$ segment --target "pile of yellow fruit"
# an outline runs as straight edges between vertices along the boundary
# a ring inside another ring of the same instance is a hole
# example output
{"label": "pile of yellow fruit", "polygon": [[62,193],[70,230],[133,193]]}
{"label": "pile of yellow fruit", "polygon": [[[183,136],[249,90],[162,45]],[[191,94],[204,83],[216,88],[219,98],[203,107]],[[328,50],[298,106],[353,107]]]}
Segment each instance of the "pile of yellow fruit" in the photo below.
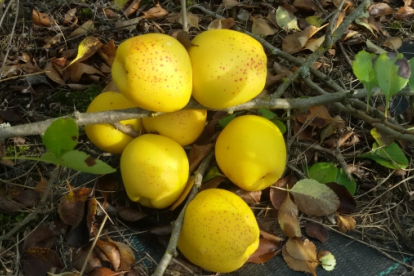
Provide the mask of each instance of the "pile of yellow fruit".
{"label": "pile of yellow fruit", "polygon": [[[210,30],[197,35],[192,42],[195,46],[186,50],[175,38],[161,34],[147,34],[131,38],[120,44],[112,68],[112,76],[121,93],[104,92],[93,100],[86,112],[93,112],[138,107],[152,111],[166,113],[156,117],[121,121],[122,125],[128,125],[138,133],[146,133],[134,138],[107,124],[85,126],[86,133],[93,144],[105,151],[121,155],[120,169],[126,191],[131,200],[151,208],[166,208],[176,201],[183,192],[189,177],[189,162],[183,146],[192,144],[202,132],[206,124],[207,110],[184,109],[192,95],[201,105],[211,109],[223,109],[247,102],[259,94],[264,88],[267,72],[267,57],[260,43],[245,34],[230,30]],[[222,189],[209,189],[199,193],[189,205],[186,211],[177,247],[187,259],[205,269],[217,272],[229,272],[240,268],[255,251],[259,243],[259,228],[254,215],[247,204],[235,194]],[[254,115],[244,115],[236,118],[227,125],[217,138],[215,149],[216,161],[223,173],[235,184],[248,191],[258,191],[270,186],[280,178],[284,170],[286,161],[286,151],[284,139],[277,126],[265,118]]]}

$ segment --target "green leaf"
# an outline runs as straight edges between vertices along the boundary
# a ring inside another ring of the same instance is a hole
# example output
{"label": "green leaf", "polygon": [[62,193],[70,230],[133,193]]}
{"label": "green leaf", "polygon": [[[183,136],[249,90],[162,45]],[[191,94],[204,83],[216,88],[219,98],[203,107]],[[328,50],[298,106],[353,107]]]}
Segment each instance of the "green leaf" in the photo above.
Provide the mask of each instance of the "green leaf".
{"label": "green leaf", "polygon": [[327,183],[334,182],[345,187],[351,195],[354,195],[356,188],[356,182],[353,180],[349,180],[346,175],[343,169],[338,169],[335,165],[328,162],[320,162],[315,164],[309,168],[308,175],[311,178],[316,180],[321,183]]}
{"label": "green leaf", "polygon": [[388,110],[390,98],[406,86],[410,77],[411,73],[410,67],[408,62],[406,58],[400,53],[391,52],[382,54],[377,58],[374,65],[374,69],[377,81],[379,86],[385,95],[386,103],[385,117],[387,117]]}
{"label": "green leaf", "polygon": [[312,216],[323,216],[331,214],[337,210],[340,202],[338,197],[333,190],[326,185],[322,184],[317,181],[313,179],[302,179],[295,184],[290,191],[294,197],[294,200],[299,209],[306,214]]}
{"label": "green leaf", "polygon": [[60,165],[76,170],[83,172],[95,174],[107,174],[115,172],[116,170],[107,164],[100,160],[94,158],[83,152],[75,150],[72,150],[67,152],[62,156],[60,161]]}
{"label": "green leaf", "polygon": [[[411,89],[414,91],[414,75],[412,72],[408,83]],[[411,58],[409,61],[410,69],[411,67],[411,73],[414,69],[414,58]]]}
{"label": "green leaf", "polygon": [[360,158],[367,158],[372,160],[385,167],[392,169],[405,169],[408,165],[408,160],[399,146],[394,142],[388,146],[380,147],[375,142],[373,145],[372,151],[358,156]]}
{"label": "green leaf", "polygon": [[58,165],[59,163],[59,159],[56,157],[54,153],[49,151],[50,152],[46,152],[43,156],[41,156],[40,160],[45,162],[52,163]]}
{"label": "green leaf", "polygon": [[70,118],[59,118],[53,122],[47,129],[42,139],[45,145],[56,157],[58,159],[66,152],[72,150],[77,144],[79,135],[77,126],[74,120]]}
{"label": "green leaf", "polygon": [[224,176],[219,170],[217,166],[213,166],[213,167],[209,169],[206,175],[203,179],[203,182],[205,182],[212,179],[217,176]]}
{"label": "green leaf", "polygon": [[284,134],[286,132],[286,128],[285,124],[281,121],[276,119],[271,119],[270,121],[272,122],[278,127],[282,134]]}
{"label": "green leaf", "polygon": [[373,68],[373,59],[377,56],[374,54],[372,54],[365,51],[360,51],[355,57],[355,61],[353,61],[352,66],[353,71],[355,75],[361,82],[364,86],[367,92],[367,112],[369,107],[369,102],[371,90],[377,85],[377,81],[375,76],[375,72]]}
{"label": "green leaf", "polygon": [[219,125],[223,128],[232,120],[236,117],[236,114],[233,114],[229,115],[225,117],[220,120],[219,121]]}
{"label": "green leaf", "polygon": [[386,136],[387,135],[383,135],[375,128],[373,128],[370,132],[373,137],[379,146],[385,146],[389,145],[394,142],[394,139]]}
{"label": "green leaf", "polygon": [[258,111],[258,113],[262,115],[262,117],[266,118],[266,119],[270,120],[276,117],[277,115],[268,109],[264,108],[260,108],[256,111]]}
{"label": "green leaf", "polygon": [[323,20],[324,19],[319,16],[315,15],[313,16],[309,16],[305,18],[306,22],[307,22],[311,25],[315,26],[316,27],[320,27],[323,21]]}

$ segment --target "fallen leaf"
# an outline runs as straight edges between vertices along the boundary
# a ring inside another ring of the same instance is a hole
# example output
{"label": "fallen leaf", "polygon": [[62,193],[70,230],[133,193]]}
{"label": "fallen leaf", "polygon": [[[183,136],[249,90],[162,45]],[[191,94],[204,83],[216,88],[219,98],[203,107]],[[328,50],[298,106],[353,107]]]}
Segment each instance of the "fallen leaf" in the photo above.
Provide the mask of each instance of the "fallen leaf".
{"label": "fallen leaf", "polygon": [[222,0],[223,4],[225,8],[226,9],[230,9],[234,7],[239,5],[240,3],[236,0]]}
{"label": "fallen leaf", "polygon": [[190,174],[194,172],[198,167],[199,165],[213,148],[215,144],[210,143],[208,144],[202,145],[192,144],[190,152],[188,156],[189,162],[189,170]]}
{"label": "fallen leaf", "polygon": [[[200,30],[198,23],[199,21],[199,17],[197,15],[190,12],[187,12],[187,23],[190,27],[194,27]],[[178,22],[181,24],[183,24],[182,20],[182,16],[181,13],[178,19]]]}
{"label": "fallen leaf", "polygon": [[120,266],[118,270],[122,271],[126,271],[131,269],[131,268],[135,263],[135,256],[133,251],[130,246],[124,243],[113,241],[109,239],[109,241],[114,243],[117,247],[119,251],[121,257],[121,261]]}
{"label": "fallen leaf", "polygon": [[336,115],[329,124],[324,127],[321,131],[320,133],[321,139],[321,143],[328,137],[336,133],[337,133],[337,131],[342,129],[345,128],[345,121],[339,116],[341,115]]}
{"label": "fallen leaf", "polygon": [[103,267],[100,267],[95,269],[88,275],[91,276],[111,276],[120,275],[119,272],[115,272],[107,268]]}
{"label": "fallen leaf", "polygon": [[109,241],[105,241],[98,239],[96,243],[96,246],[100,249],[101,249],[112,265],[112,266],[116,271],[120,268],[121,260],[121,255],[115,243]]}
{"label": "fallen leaf", "polygon": [[115,43],[113,39],[112,39],[105,45],[101,45],[103,46],[99,49],[98,53],[105,61],[109,66],[112,66],[114,60],[116,55],[116,48]]}
{"label": "fallen leaf", "polygon": [[46,44],[42,47],[46,49],[47,49],[56,44],[60,42],[63,37],[63,34],[61,33],[59,33],[54,36],[55,37],[48,38],[45,42]]}
{"label": "fallen leaf", "polygon": [[79,82],[80,79],[83,74],[98,74],[102,76],[104,76],[99,70],[89,65],[82,63],[75,63],[67,69],[69,72],[71,80],[75,82]]}
{"label": "fallen leaf", "polygon": [[340,232],[341,231],[343,233],[354,230],[356,227],[356,222],[354,218],[346,215],[341,215],[337,214],[337,224]]}
{"label": "fallen leaf", "polygon": [[356,202],[354,198],[345,186],[334,182],[329,182],[331,183],[326,183],[327,186],[333,190],[338,197],[340,202],[337,212],[342,213],[352,213],[355,211],[356,207]]}
{"label": "fallen leaf", "polygon": [[386,3],[374,3],[376,4],[372,4],[368,9],[370,15],[376,17],[392,14],[394,13],[394,10]]}
{"label": "fallen leaf", "polygon": [[55,69],[53,66],[52,62],[50,62],[46,65],[45,69],[45,73],[47,77],[48,77],[55,82],[62,86],[66,85],[65,84],[65,83],[59,74]]}
{"label": "fallen leaf", "polygon": [[23,263],[23,269],[26,276],[31,276],[47,275],[47,272],[53,267],[62,269],[63,266],[58,255],[54,250],[47,248],[29,248],[26,252],[26,257]]}
{"label": "fallen leaf", "polygon": [[[288,192],[286,191],[273,188],[271,188],[270,191],[270,199],[273,206],[277,211],[285,200],[287,196]],[[276,187],[287,188],[287,187],[292,188],[297,181],[297,178],[292,174],[280,179],[274,184],[272,186]]]}
{"label": "fallen leaf", "polygon": [[307,222],[304,224],[306,235],[308,235],[310,237],[317,239],[322,242],[326,242],[329,236],[329,234],[327,230],[323,225],[313,222]]}
{"label": "fallen leaf", "polygon": [[236,194],[240,197],[249,205],[254,205],[260,202],[261,194],[262,196],[262,191],[246,191],[236,186],[233,187],[235,188],[230,189],[230,191]]}
{"label": "fallen leaf", "polygon": [[318,259],[322,266],[326,271],[331,271],[335,268],[336,264],[336,260],[334,256],[331,252],[325,250],[321,250],[323,251],[318,252]]}
{"label": "fallen leaf", "polygon": [[222,29],[222,20],[220,19],[216,19],[214,20],[208,25],[207,29],[209,30],[218,29]]}
{"label": "fallen leaf", "polygon": [[399,37],[389,37],[383,42],[382,46],[386,47],[392,50],[396,50],[400,48],[402,45],[402,39]]}
{"label": "fallen leaf", "polygon": [[124,14],[128,17],[132,14],[136,12],[137,11],[138,11],[140,5],[142,1],[143,0],[135,0],[131,2],[131,3],[128,7],[124,12]]}
{"label": "fallen leaf", "polygon": [[398,20],[402,20],[410,18],[414,15],[414,9],[412,7],[406,6],[399,9],[398,10],[395,15],[395,18]]}
{"label": "fallen leaf", "polygon": [[78,53],[75,59],[69,63],[68,67],[72,65],[77,62],[81,62],[86,60],[98,51],[102,46],[102,44],[98,38],[93,36],[89,36],[87,37],[81,41],[78,47]]}
{"label": "fallen leaf", "polygon": [[[89,256],[89,252],[91,247],[91,243],[81,248],[75,249],[77,250],[72,250],[72,264],[73,268],[79,271],[81,271],[85,261],[87,262],[84,272],[89,274],[89,272],[96,268],[102,267],[102,263],[93,250]],[[87,256],[88,258],[86,261]]]}
{"label": "fallen leaf", "polygon": [[265,238],[260,238],[259,246],[257,250],[249,257],[247,261],[251,263],[256,263],[260,264],[264,263],[268,261],[274,256],[280,253],[282,249],[283,246],[284,245],[280,242],[269,240]]}
{"label": "fallen leaf", "polygon": [[282,6],[279,6],[276,11],[276,12],[275,16],[277,25],[281,28],[287,31],[288,30],[296,30],[300,31],[300,30],[297,23],[297,18],[291,13]]}
{"label": "fallen leaf", "polygon": [[304,124],[308,124],[310,126],[315,127],[322,128],[329,124],[331,122],[335,120],[329,113],[327,109],[323,106],[314,106],[309,108],[307,113],[303,113],[296,117],[297,121],[298,121]]}
{"label": "fallen leaf", "polygon": [[325,35],[322,36],[316,39],[309,39],[303,48],[303,49],[307,49],[313,52],[314,52],[321,46],[325,39]]}
{"label": "fallen leaf", "polygon": [[306,261],[317,262],[317,253],[316,246],[311,242],[307,239],[303,240],[297,237],[293,237],[288,239],[286,243],[286,249],[289,254],[289,255],[298,260]]}
{"label": "fallen leaf", "polygon": [[355,19],[355,23],[364,27],[370,31],[376,38],[378,36],[376,35],[368,21],[368,19],[370,16],[367,10],[366,12],[362,13],[359,17]]}
{"label": "fallen leaf", "polygon": [[301,271],[310,273],[315,276],[316,276],[316,274],[315,270],[318,265],[318,263],[307,261],[298,260],[292,257],[287,250],[286,244],[282,249],[282,254],[285,261],[289,267],[293,270],[297,271]]}
{"label": "fallen leaf", "polygon": [[185,31],[179,31],[177,34],[177,39],[187,50],[192,47],[198,47],[198,45],[193,44],[190,39],[188,33]]}
{"label": "fallen leaf", "polygon": [[170,210],[174,210],[181,204],[182,204],[192,189],[194,185],[194,180],[195,180],[194,176],[190,176],[185,187],[183,191],[176,201],[174,202],[170,208]]}
{"label": "fallen leaf", "polygon": [[34,9],[32,11],[32,19],[34,24],[40,26],[48,27],[51,25],[51,21],[48,15],[44,13],[42,13]]}
{"label": "fallen leaf", "polygon": [[321,27],[310,26],[304,29],[303,31],[299,32],[295,32],[285,37],[282,43],[282,50],[287,53],[291,54],[296,53],[302,50],[302,49],[306,44],[309,39],[310,38],[317,32],[321,29],[327,25],[325,25]]}
{"label": "fallen leaf", "polygon": [[146,214],[134,208],[132,208],[121,206],[117,206],[116,208],[120,217],[125,220],[131,222],[137,221],[147,216]]}
{"label": "fallen leaf", "polygon": [[162,17],[166,15],[168,15],[169,12],[160,6],[160,4],[158,3],[152,8],[151,8],[147,11],[143,11],[144,17],[145,18],[147,19],[152,18],[158,18]]}
{"label": "fallen leaf", "polygon": [[338,196],[328,187],[324,184],[322,184],[315,180],[311,179],[303,179],[298,181],[295,185],[291,190],[295,202],[299,209],[303,212],[308,215],[315,216],[322,216],[330,214],[334,212],[338,209],[340,202]]}
{"label": "fallen leaf", "polygon": [[76,15],[77,9],[75,6],[75,8],[68,10],[65,15],[65,20],[64,18],[63,24],[66,25],[73,23],[77,18]]}
{"label": "fallen leaf", "polygon": [[369,52],[377,54],[387,53],[387,51],[386,51],[372,43],[369,39],[367,39],[366,44],[367,47]]}
{"label": "fallen leaf", "polygon": [[97,230],[94,223],[95,221],[95,215],[97,214],[98,206],[98,201],[95,199],[97,198],[91,198],[91,199],[87,201],[87,205],[86,224],[87,226],[90,234],[92,235],[90,236],[96,236]]}
{"label": "fallen leaf", "polygon": [[57,239],[46,225],[42,224],[41,224],[33,230],[30,234],[25,237],[23,248],[22,247],[23,252],[25,252],[30,248],[50,248],[56,243]]}
{"label": "fallen leaf", "polygon": [[24,204],[14,201],[6,196],[0,194],[0,211],[1,211],[7,214],[12,214],[17,212],[24,208],[25,206]]}
{"label": "fallen leaf", "polygon": [[120,18],[121,16],[121,15],[112,10],[113,9],[107,8],[103,8],[103,11],[105,15],[108,19]]}
{"label": "fallen leaf", "polygon": [[318,6],[316,5],[314,1],[310,0],[294,0],[293,5],[295,7],[302,9],[318,12],[320,12],[320,10]]}
{"label": "fallen leaf", "polygon": [[73,31],[69,36],[70,37],[74,37],[82,35],[92,31],[95,30],[94,24],[92,20],[88,20],[90,21],[87,21],[78,28]]}
{"label": "fallen leaf", "polygon": [[298,208],[295,203],[291,200],[289,193],[288,193],[285,199],[281,205],[278,211],[278,221],[282,230],[283,230],[286,236],[290,238],[294,237],[298,237],[300,238],[302,236],[298,218]]}
{"label": "fallen leaf", "polygon": [[252,18],[253,22],[252,29],[252,33],[256,35],[262,36],[266,36],[275,34],[277,31],[273,26],[269,25],[269,22],[264,18]]}
{"label": "fallen leaf", "polygon": [[91,195],[91,189],[87,188],[81,188],[73,189],[69,184],[69,193],[62,197],[59,203],[58,208],[58,212],[61,219],[64,223],[73,227],[74,228],[80,223],[83,217],[85,204],[86,199]]}

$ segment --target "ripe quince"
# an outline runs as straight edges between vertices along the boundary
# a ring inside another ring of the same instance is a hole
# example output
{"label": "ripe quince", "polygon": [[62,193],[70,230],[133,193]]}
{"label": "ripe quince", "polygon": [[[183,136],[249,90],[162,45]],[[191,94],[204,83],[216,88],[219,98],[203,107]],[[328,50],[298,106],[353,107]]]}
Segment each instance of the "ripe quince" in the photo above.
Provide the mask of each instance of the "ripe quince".
{"label": "ripe quince", "polygon": [[245,115],[233,119],[223,130],[219,135],[216,142],[215,151],[216,160],[223,173],[235,184],[241,188],[248,191],[257,191],[265,189],[275,183],[282,175],[285,169],[286,163],[286,145],[282,134],[277,126],[266,118],[254,115]]}
{"label": "ripe quince", "polygon": [[183,146],[193,143],[199,136],[202,132],[206,124],[207,112],[206,110],[198,109],[185,109],[178,111],[164,114],[154,117],[149,117],[143,118],[143,123],[145,130],[149,133],[158,133],[174,140]]}
{"label": "ripe quince", "polygon": [[238,269],[246,262],[250,255],[254,253],[259,245],[259,237],[260,231],[257,222],[253,213],[249,207],[239,196],[226,190],[213,188],[201,191],[189,204],[186,210],[183,223],[178,242],[178,248],[188,260],[204,269],[216,272],[227,273]]}
{"label": "ripe quince", "polygon": [[180,196],[184,189],[189,176],[189,163],[184,149],[176,142],[170,138],[154,134],[145,134],[136,138],[128,144],[121,156],[120,165],[120,169],[125,188],[128,196],[132,201],[138,202],[147,207],[162,209],[168,207]]}
{"label": "ripe quince", "polygon": [[[118,130],[109,124],[96,124],[92,125],[86,125],[85,130],[86,134],[91,142],[96,146],[104,151],[116,154],[122,153],[127,144],[133,140],[133,137]],[[95,97],[90,104],[86,112],[96,112],[130,108],[137,107],[121,94],[116,92],[104,92]],[[130,125],[135,131],[140,132],[142,125],[141,119],[132,119],[121,121],[122,125]]]}
{"label": "ripe quince", "polygon": [[267,57],[261,44],[253,38],[240,32],[226,29],[217,29],[203,32],[196,36],[191,42],[198,47],[192,47],[188,49],[193,69],[193,97],[201,104],[207,107],[217,109],[227,108],[244,103],[252,99],[260,93],[264,89],[267,73]]}
{"label": "ripe quince", "polygon": [[172,112],[182,109],[188,102],[191,96],[192,86],[192,69],[190,60],[186,49],[173,37],[163,34],[151,33],[130,38],[120,44],[117,50],[115,58],[112,67],[112,76],[121,93],[140,108],[158,112]]}

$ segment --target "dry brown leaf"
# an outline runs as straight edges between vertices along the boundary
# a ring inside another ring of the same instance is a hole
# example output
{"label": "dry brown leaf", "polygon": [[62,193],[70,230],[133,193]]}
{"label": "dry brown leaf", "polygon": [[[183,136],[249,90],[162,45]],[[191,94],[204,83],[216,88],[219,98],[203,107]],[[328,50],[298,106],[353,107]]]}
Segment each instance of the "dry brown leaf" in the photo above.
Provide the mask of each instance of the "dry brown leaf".
{"label": "dry brown leaf", "polygon": [[377,3],[372,5],[368,8],[370,16],[378,17],[386,15],[393,14],[394,12],[394,10],[386,3]]}
{"label": "dry brown leaf", "polygon": [[222,28],[225,29],[230,29],[236,25],[236,23],[234,19],[232,18],[226,18],[226,19],[222,21]]}
{"label": "dry brown leaf", "polygon": [[[352,213],[355,211],[356,207],[356,202],[354,198],[349,192],[346,188],[345,186],[333,182],[331,183],[326,183],[327,186],[333,190],[338,197],[340,201],[339,208],[338,206],[337,212],[342,213]],[[357,168],[355,168],[353,173],[356,173]],[[350,170],[352,169],[351,167]]]}
{"label": "dry brown leaf", "polygon": [[116,244],[112,242],[108,241],[105,241],[98,239],[96,243],[97,247],[102,250],[105,255],[111,263],[113,268],[117,271],[120,267],[121,261],[121,255],[119,250]]}
{"label": "dry brown leaf", "polygon": [[135,256],[133,251],[130,246],[124,243],[114,241],[110,239],[109,240],[109,241],[114,243],[117,247],[120,253],[121,257],[121,261],[120,266],[118,270],[122,271],[126,271],[131,269],[132,265],[136,264],[135,263]]}
{"label": "dry brown leaf", "polygon": [[140,4],[141,4],[142,0],[134,0],[128,7],[124,12],[124,14],[128,17],[132,14],[136,12],[139,8]]}
{"label": "dry brown leaf", "polygon": [[213,188],[217,188],[221,183],[227,181],[227,178],[223,176],[217,176],[201,184],[200,191]]}
{"label": "dry brown leaf", "polygon": [[341,215],[337,214],[337,224],[339,229],[342,233],[346,233],[347,231],[351,231],[355,229],[356,227],[356,222],[354,218],[346,215]]}
{"label": "dry brown leaf", "polygon": [[414,14],[414,9],[412,7],[406,6],[401,8],[396,12],[395,17],[396,19],[401,20],[407,19],[412,17]]}
{"label": "dry brown leaf", "polygon": [[131,222],[134,222],[139,220],[147,216],[146,214],[134,208],[132,208],[121,206],[117,206],[116,208],[120,217],[124,220]]}
{"label": "dry brown leaf", "polygon": [[104,13],[107,18],[109,19],[120,18],[121,16],[121,15],[112,10],[113,9],[107,8],[103,8]]}
{"label": "dry brown leaf", "polygon": [[325,139],[333,134],[337,133],[337,130],[341,130],[341,129],[345,128],[345,121],[338,115],[336,115],[330,123],[322,129],[320,133],[321,139],[321,144]]}
{"label": "dry brown leaf", "polygon": [[305,226],[305,230],[307,235],[310,237],[317,239],[322,242],[324,242],[328,239],[329,235],[329,234],[326,228],[322,225],[318,223],[312,222],[306,222],[304,226]]}
{"label": "dry brown leaf", "polygon": [[248,262],[261,264],[266,262],[272,258],[274,256],[280,253],[283,246],[284,245],[280,242],[266,239],[267,238],[260,238],[259,246],[257,250],[249,257]]}
{"label": "dry brown leaf", "polygon": [[75,63],[67,69],[69,71],[71,80],[75,82],[79,82],[80,79],[83,74],[99,74],[103,76],[103,74],[97,69],[89,65],[82,63]]}
{"label": "dry brown leaf", "polygon": [[75,8],[68,10],[69,11],[65,14],[65,18],[63,22],[64,25],[67,25],[74,22],[77,18],[76,15],[77,9],[75,6]]}
{"label": "dry brown leaf", "polygon": [[147,11],[143,11],[144,17],[145,18],[149,19],[150,18],[157,18],[164,17],[162,16],[168,15],[168,11],[161,7],[159,3],[152,8]]}
{"label": "dry brown leaf", "polygon": [[293,270],[297,271],[301,271],[310,273],[314,276],[316,276],[316,272],[315,271],[318,265],[318,263],[306,261],[298,260],[292,257],[287,250],[285,245],[282,250],[282,254],[285,261],[289,267]]}
{"label": "dry brown leaf", "polygon": [[98,52],[100,55],[105,61],[109,66],[112,66],[116,53],[116,48],[115,43],[113,39],[111,39],[106,45],[102,45],[102,46]]}
{"label": "dry brown leaf", "polygon": [[208,154],[213,148],[215,144],[210,143],[205,145],[201,145],[193,144],[192,146],[188,157],[189,161],[189,169],[190,173],[194,172],[197,168],[201,162]]}
{"label": "dry brown leaf", "polygon": [[252,29],[252,33],[261,36],[266,36],[275,34],[277,31],[277,29],[273,26],[270,25],[268,21],[264,18],[252,18],[253,22]]}
{"label": "dry brown leaf", "polygon": [[300,238],[302,236],[298,218],[298,209],[296,205],[291,199],[289,193],[288,193],[285,199],[281,205],[280,206],[278,213],[278,221],[282,230],[283,230],[286,236],[290,238],[296,237]]}
{"label": "dry brown leaf", "polygon": [[51,37],[46,40],[45,41],[46,44],[42,47],[46,49],[47,49],[51,47],[51,46],[60,42],[63,37],[63,34],[61,33],[56,34],[54,37]]}
{"label": "dry brown leaf", "polygon": [[43,26],[47,27],[51,25],[51,21],[48,15],[44,13],[42,13],[34,9],[32,11],[32,19],[34,24],[39,26]]}
{"label": "dry brown leaf", "polygon": [[306,127],[301,123],[296,120],[294,120],[293,123],[293,132],[296,138],[300,140],[304,140],[309,141],[316,143],[319,142],[314,138],[318,132],[314,131],[314,128],[310,126],[306,126]]}
{"label": "dry brown leaf", "polygon": [[170,208],[170,210],[174,210],[181,204],[182,204],[190,192],[194,185],[194,180],[195,180],[194,176],[190,176],[185,187],[183,191],[177,200],[174,202]]}
{"label": "dry brown leaf", "polygon": [[314,1],[310,0],[294,0],[293,5],[295,7],[302,9],[318,12],[320,12],[320,10],[318,6],[316,5]]}
{"label": "dry brown leaf", "polygon": [[317,249],[315,245],[307,239],[303,240],[302,239],[297,237],[292,237],[294,238],[289,238],[287,242],[286,243],[286,250],[288,251],[289,255],[293,257],[295,259],[304,261],[317,262]]}
{"label": "dry brown leaf", "polygon": [[216,29],[222,29],[222,20],[220,19],[216,19],[214,20],[209,24],[207,29],[209,30]]}
{"label": "dry brown leaf", "polygon": [[[277,211],[280,207],[285,200],[287,195],[287,191],[271,188],[270,191],[270,199],[273,206]],[[272,186],[284,188],[288,188],[286,187],[292,188],[297,181],[296,177],[292,174],[280,179],[274,184]]]}
{"label": "dry brown leaf", "polygon": [[81,188],[73,189],[69,184],[69,193],[62,197],[59,203],[58,208],[58,212],[61,219],[64,223],[73,227],[74,228],[80,223],[83,217],[84,212],[85,200],[89,197],[91,193],[91,189],[87,188]]}
{"label": "dry brown leaf", "polygon": [[69,36],[70,37],[74,37],[85,34],[94,30],[95,30],[94,24],[92,20],[88,20],[90,21],[87,21],[79,27],[72,32]]}
{"label": "dry brown leaf", "polygon": [[187,32],[185,31],[180,30],[177,34],[177,39],[187,50],[192,47],[198,47],[198,45],[193,44]]}
{"label": "dry brown leaf", "polygon": [[226,9],[230,9],[234,7],[239,5],[240,3],[236,0],[222,0],[223,4],[225,8]]}
{"label": "dry brown leaf", "polygon": [[65,84],[65,83],[59,74],[55,69],[51,61],[46,65],[45,69],[45,73],[47,77],[48,77],[55,82],[62,86],[66,85]]}
{"label": "dry brown leaf", "polygon": [[297,121],[298,121],[304,124],[308,124],[309,126],[321,128],[325,127],[326,125],[335,120],[329,113],[327,109],[323,106],[314,106],[309,108],[308,112],[300,115],[296,117]]}
{"label": "dry brown leaf", "polygon": [[[187,12],[187,23],[190,27],[194,27],[200,30],[198,23],[199,21],[199,17],[197,15],[190,12]],[[178,19],[178,22],[183,25],[181,13]]]}
{"label": "dry brown leaf", "polygon": [[52,267],[59,268],[64,268],[60,260],[59,256],[54,250],[47,248],[29,248],[26,252],[26,258],[23,262],[23,269],[26,275],[34,275],[32,271],[35,271],[37,275],[47,275],[47,273]]}
{"label": "dry brown leaf", "polygon": [[325,39],[325,35],[322,36],[316,39],[309,39],[304,47],[304,49],[307,49],[313,52],[314,52],[321,46]]}
{"label": "dry brown leaf", "polygon": [[119,272],[115,272],[107,268],[103,267],[97,267],[99,268],[95,268],[89,275],[90,276],[113,276],[120,275],[120,273]]}
{"label": "dry brown leaf", "polygon": [[404,7],[411,6],[412,4],[412,0],[403,0],[404,4]]}
{"label": "dry brown leaf", "polygon": [[309,26],[302,31],[300,32],[295,32],[285,37],[282,43],[282,49],[284,52],[292,54],[292,53],[296,53],[302,50],[302,49],[306,44],[310,37],[311,37],[324,26],[320,27],[320,28],[313,26]]}

